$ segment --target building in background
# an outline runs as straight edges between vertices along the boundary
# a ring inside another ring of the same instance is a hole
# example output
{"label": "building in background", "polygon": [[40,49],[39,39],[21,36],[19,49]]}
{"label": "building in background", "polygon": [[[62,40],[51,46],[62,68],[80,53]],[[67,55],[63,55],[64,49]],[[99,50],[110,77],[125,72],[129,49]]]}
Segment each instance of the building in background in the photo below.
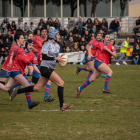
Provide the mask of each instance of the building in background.
{"label": "building in background", "polygon": [[0,0],[0,17],[80,17],[78,16],[87,17],[116,17],[133,16],[135,17],[139,15],[140,11],[140,0]]}

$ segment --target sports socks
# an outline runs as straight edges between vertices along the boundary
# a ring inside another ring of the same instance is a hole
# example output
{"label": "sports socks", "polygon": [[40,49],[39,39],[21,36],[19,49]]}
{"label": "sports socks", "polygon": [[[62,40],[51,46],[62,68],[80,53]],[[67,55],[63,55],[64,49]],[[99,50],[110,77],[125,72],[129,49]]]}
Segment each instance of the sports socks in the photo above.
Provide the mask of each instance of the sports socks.
{"label": "sports socks", "polygon": [[29,87],[22,88],[17,90],[17,94],[19,94],[27,92],[34,92],[34,89],[33,91],[34,86],[27,86]]}
{"label": "sports socks", "polygon": [[79,67],[80,72],[82,70],[83,70],[87,71],[87,67]]}
{"label": "sports socks", "polygon": [[30,106],[32,102],[30,94],[30,92],[26,92],[25,94],[28,105],[29,106]]}
{"label": "sports socks", "polygon": [[93,71],[90,71],[86,80],[89,79],[90,79],[91,75],[92,77]]}
{"label": "sports socks", "polygon": [[46,83],[45,92],[45,96],[43,97],[48,97],[51,86],[47,84]]}
{"label": "sports socks", "polygon": [[89,79],[87,79],[80,88],[80,92],[81,91],[88,86],[91,82],[90,83]]}
{"label": "sports socks", "polygon": [[64,87],[58,86],[58,90],[57,90],[60,104],[60,109],[62,107],[64,102],[63,97],[63,93]]}
{"label": "sports socks", "polygon": [[111,76],[107,75],[105,79],[104,89],[108,89],[109,81],[110,83]]}

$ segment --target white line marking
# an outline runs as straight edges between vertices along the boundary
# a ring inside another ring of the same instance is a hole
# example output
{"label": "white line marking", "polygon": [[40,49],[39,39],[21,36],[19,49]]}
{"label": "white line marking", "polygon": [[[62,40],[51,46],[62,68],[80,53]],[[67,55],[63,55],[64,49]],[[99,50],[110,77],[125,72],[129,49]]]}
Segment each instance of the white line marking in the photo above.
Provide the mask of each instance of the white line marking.
{"label": "white line marking", "polygon": [[[65,110],[65,111],[78,112],[84,112],[88,111],[93,112],[100,111],[102,110]],[[43,112],[56,112],[61,110],[32,110],[33,111],[37,111],[40,112],[38,111]],[[25,110],[29,112],[32,111],[30,110]]]}

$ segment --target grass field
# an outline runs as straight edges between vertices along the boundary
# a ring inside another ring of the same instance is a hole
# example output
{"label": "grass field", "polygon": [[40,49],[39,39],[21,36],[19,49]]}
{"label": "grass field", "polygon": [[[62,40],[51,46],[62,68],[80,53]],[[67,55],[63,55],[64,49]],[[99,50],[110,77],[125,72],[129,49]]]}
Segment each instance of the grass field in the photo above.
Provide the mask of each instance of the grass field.
{"label": "grass field", "polygon": [[24,93],[19,95],[11,102],[7,93],[1,91],[0,98],[0,140],[64,140],[140,140],[140,66],[130,65],[132,66],[112,66],[113,74],[109,87],[109,89],[113,91],[112,95],[103,94],[102,91],[104,84],[104,78],[100,77],[93,83],[85,89],[82,92],[79,99],[76,96],[76,87],[80,86],[85,80],[89,72],[81,71],[77,77],[75,72],[77,65],[67,65],[66,67],[62,68],[57,65],[56,70],[61,77],[65,82],[65,91],[64,95],[65,103],[72,104],[75,106],[67,111],[63,112],[59,111],[59,103],[57,93],[57,86],[53,83],[50,92],[51,96],[56,99],[54,102],[48,103],[43,102],[44,92],[44,88],[39,92],[32,93],[31,96],[33,101],[42,101],[39,105],[31,110],[28,109]]}

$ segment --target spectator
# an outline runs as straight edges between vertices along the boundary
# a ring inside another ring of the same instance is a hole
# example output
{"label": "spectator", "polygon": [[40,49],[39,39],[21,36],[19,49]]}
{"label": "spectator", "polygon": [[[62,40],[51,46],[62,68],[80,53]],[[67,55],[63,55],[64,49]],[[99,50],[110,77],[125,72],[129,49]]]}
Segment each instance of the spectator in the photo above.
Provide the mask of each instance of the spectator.
{"label": "spectator", "polygon": [[111,33],[116,31],[118,36],[119,34],[119,28],[120,30],[118,18],[116,16],[115,20],[114,20],[110,23],[109,30],[109,34],[111,34]]}
{"label": "spectator", "polygon": [[13,41],[13,36],[12,36],[10,31],[9,30],[6,37],[5,38],[5,42],[7,37],[12,44]]}
{"label": "spectator", "polygon": [[71,18],[69,22],[68,23],[67,27],[69,31],[73,31],[73,30],[75,26],[74,18]]}
{"label": "spectator", "polygon": [[95,39],[95,37],[93,36],[91,36],[91,40]]}
{"label": "spectator", "polygon": [[39,28],[39,25],[43,25],[41,26],[45,28],[45,23],[43,19],[40,19],[40,23],[39,21],[38,26]]}
{"label": "spectator", "polygon": [[79,19],[77,23],[81,29],[84,27],[84,22],[82,21],[82,17],[79,17]]}
{"label": "spectator", "polygon": [[74,42],[78,44],[79,44],[80,39],[81,39],[78,33],[76,34],[75,34],[74,38]]}
{"label": "spectator", "polygon": [[7,20],[7,18],[4,18],[4,19],[1,25],[5,24],[6,27],[9,31],[10,27],[10,24]]}
{"label": "spectator", "polygon": [[108,23],[105,18],[103,18],[102,23],[103,24],[104,24],[108,31]]}
{"label": "spectator", "polygon": [[82,29],[82,36],[85,35],[85,31],[87,31],[88,30],[87,25],[86,23]]}
{"label": "spectator", "polygon": [[74,48],[74,44],[73,37],[70,37],[68,41],[66,41],[65,45],[67,50],[67,47],[69,47],[70,51]]}
{"label": "spectator", "polygon": [[67,33],[66,29],[62,26],[60,30],[60,35],[61,37],[66,39],[67,35]]}
{"label": "spectator", "polygon": [[72,52],[71,51],[69,47],[68,45],[65,50],[66,53]]}
{"label": "spectator", "polygon": [[97,19],[99,18],[95,18],[93,23],[96,27],[96,28],[98,32],[101,28],[101,22]]}
{"label": "spectator", "polygon": [[49,32],[50,26],[48,25],[46,26],[47,30],[47,35]]}
{"label": "spectator", "polygon": [[[121,45],[121,49],[120,50],[121,56],[116,63],[116,65],[121,65],[119,63],[122,58],[123,58],[124,54],[126,55],[127,49],[129,45],[129,36],[128,38],[127,36],[126,41],[124,41]],[[126,56],[124,61],[122,63],[125,65],[127,65],[126,61],[128,58],[128,56]]]}
{"label": "spectator", "polygon": [[[79,42],[79,48],[82,51],[82,50],[85,50],[87,44],[86,44],[85,38],[84,37],[81,38],[81,41]],[[84,47],[83,47],[84,46]],[[84,49],[83,48],[84,48]]]}
{"label": "spectator", "polygon": [[140,46],[140,38],[139,40],[138,38],[136,43]]}
{"label": "spectator", "polygon": [[20,19],[18,22],[17,29],[19,29],[23,30],[23,24],[22,26]]}
{"label": "spectator", "polygon": [[91,33],[94,33],[95,36],[97,32],[96,25],[93,25],[93,28],[91,29]]}
{"label": "spectator", "polygon": [[10,30],[11,34],[13,34],[13,36],[16,30],[16,26],[15,21],[12,21],[11,27]]}
{"label": "spectator", "polygon": [[30,23],[29,31],[32,32],[35,30],[35,25],[34,27],[33,22]]}
{"label": "spectator", "polygon": [[74,37],[77,33],[81,35],[81,29],[78,24],[77,22],[73,30]]}
{"label": "spectator", "polygon": [[53,24],[54,24],[55,29],[59,30],[60,32],[61,24],[58,18],[56,18]]}
{"label": "spectator", "polygon": [[91,39],[91,37],[88,31],[85,31],[85,35],[82,36],[85,38],[86,44],[88,44]]}
{"label": "spectator", "polygon": [[137,33],[138,29],[139,27],[140,29],[140,17],[139,15],[139,19],[136,20],[136,26],[133,30],[135,34]]}
{"label": "spectator", "polygon": [[140,31],[135,35],[134,40],[135,44],[136,43],[138,39],[139,41],[140,39]]}
{"label": "spectator", "polygon": [[108,31],[104,24],[102,24],[102,26],[100,30],[100,33],[103,34],[108,32]]}
{"label": "spectator", "polygon": [[10,40],[8,39],[10,38],[6,38],[6,42],[4,44],[6,51],[7,52],[9,53],[10,49],[12,45]]}
{"label": "spectator", "polygon": [[132,52],[133,56],[133,60],[135,65],[137,65],[139,61],[140,53],[140,48],[138,44],[136,42],[133,49],[133,54]]}
{"label": "spectator", "polygon": [[70,31],[67,37],[67,39],[68,41],[70,37],[73,37],[73,33],[74,32]]}
{"label": "spectator", "polygon": [[34,30],[33,33],[35,35],[40,34],[40,31],[42,27],[42,25],[38,25],[40,26]]}
{"label": "spectator", "polygon": [[[91,38],[96,36],[95,35],[94,33],[93,33],[89,34],[91,35]],[[91,39],[91,40],[92,40],[92,39]]]}
{"label": "spectator", "polygon": [[29,27],[27,26],[27,22],[25,22],[23,29],[25,36],[29,30]]}
{"label": "spectator", "polygon": [[78,44],[76,42],[74,45],[74,49],[73,47],[72,52],[79,52],[81,50],[78,48]]}
{"label": "spectator", "polygon": [[6,24],[2,24],[0,32],[5,36],[6,35],[7,35],[8,30],[7,29],[5,25]]}
{"label": "spectator", "polygon": [[0,39],[3,43],[4,37],[1,31],[0,32]]}
{"label": "spectator", "polygon": [[32,39],[34,37],[32,32],[28,32],[30,33],[27,33],[27,39]]}
{"label": "spectator", "polygon": [[89,32],[92,28],[93,26],[93,24],[91,18],[88,18],[85,24],[87,24],[87,28]]}
{"label": "spectator", "polygon": [[51,17],[49,17],[46,23],[46,25],[49,25],[49,27],[53,27],[53,22]]}
{"label": "spectator", "polygon": [[4,46],[4,45],[2,40],[0,38],[0,49],[5,47]]}
{"label": "spectator", "polygon": [[5,61],[7,54],[6,50],[3,46],[1,49],[0,47],[0,53],[1,51],[0,56],[0,66],[2,64],[3,60]]}

